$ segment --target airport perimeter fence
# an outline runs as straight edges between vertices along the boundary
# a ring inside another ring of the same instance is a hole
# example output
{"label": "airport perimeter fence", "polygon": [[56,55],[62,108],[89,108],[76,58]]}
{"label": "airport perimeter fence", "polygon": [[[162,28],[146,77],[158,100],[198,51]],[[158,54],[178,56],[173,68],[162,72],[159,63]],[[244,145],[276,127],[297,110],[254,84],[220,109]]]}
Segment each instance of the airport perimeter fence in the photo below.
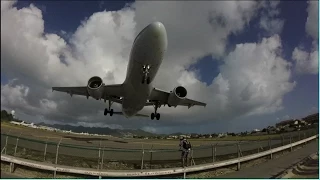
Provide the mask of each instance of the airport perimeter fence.
{"label": "airport perimeter fence", "polygon": [[[100,142],[98,147],[94,145],[88,146],[64,143],[61,138],[58,142],[48,141],[44,141],[23,137],[23,135],[17,136],[4,132],[1,136],[1,154],[5,154],[26,159],[55,164],[77,167],[114,170],[143,169],[155,169],[175,167],[181,167],[181,152],[177,149],[155,149],[152,145],[150,149],[141,147],[136,149],[116,148],[109,147]],[[296,132],[284,134],[276,138],[258,141],[232,142],[225,144],[216,143],[197,147],[193,147],[190,153],[190,165],[196,165],[221,161],[253,154],[289,144],[312,136],[318,134],[318,130],[307,130],[300,132]]]}

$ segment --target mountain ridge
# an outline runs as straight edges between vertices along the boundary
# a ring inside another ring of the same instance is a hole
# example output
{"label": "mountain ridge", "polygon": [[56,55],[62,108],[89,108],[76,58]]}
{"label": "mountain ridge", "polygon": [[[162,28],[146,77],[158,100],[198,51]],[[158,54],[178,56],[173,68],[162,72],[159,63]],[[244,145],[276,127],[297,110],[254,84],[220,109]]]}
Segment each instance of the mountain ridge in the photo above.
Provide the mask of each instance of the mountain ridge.
{"label": "mountain ridge", "polygon": [[124,136],[157,136],[160,134],[157,134],[145,131],[141,129],[112,129],[108,127],[93,127],[77,126],[66,124],[47,124],[42,122],[40,123],[35,124],[38,125],[46,126],[50,127],[55,128],[62,130],[70,131],[78,133],[87,133],[91,134],[110,135],[119,137]]}

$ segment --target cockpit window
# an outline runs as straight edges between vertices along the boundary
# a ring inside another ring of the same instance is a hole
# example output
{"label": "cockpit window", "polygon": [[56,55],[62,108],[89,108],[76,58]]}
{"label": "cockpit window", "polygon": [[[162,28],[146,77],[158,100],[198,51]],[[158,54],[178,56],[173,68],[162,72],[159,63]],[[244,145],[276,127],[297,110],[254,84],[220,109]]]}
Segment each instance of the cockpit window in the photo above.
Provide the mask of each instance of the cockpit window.
{"label": "cockpit window", "polygon": [[140,31],[138,35],[136,37],[134,41],[135,43],[136,40],[142,33],[143,32],[148,28],[146,27],[141,31]]}

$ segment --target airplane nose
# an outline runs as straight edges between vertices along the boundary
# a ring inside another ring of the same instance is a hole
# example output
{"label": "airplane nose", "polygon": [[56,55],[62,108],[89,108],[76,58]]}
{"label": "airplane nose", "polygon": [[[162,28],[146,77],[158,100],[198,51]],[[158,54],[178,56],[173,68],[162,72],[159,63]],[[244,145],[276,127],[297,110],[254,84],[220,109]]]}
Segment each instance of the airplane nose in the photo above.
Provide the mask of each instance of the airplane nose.
{"label": "airplane nose", "polygon": [[149,34],[153,37],[153,46],[159,47],[157,48],[162,52],[164,52],[166,50],[167,46],[167,34],[165,26],[160,22],[154,22],[149,25],[148,30]]}
{"label": "airplane nose", "polygon": [[161,22],[154,22],[150,24],[149,27],[150,30],[157,34],[162,34],[166,33],[166,30],[164,26]]}
{"label": "airplane nose", "polygon": [[159,29],[164,28],[164,25],[160,22],[154,22],[150,24],[150,28],[151,26],[152,28],[157,29],[158,28]]}

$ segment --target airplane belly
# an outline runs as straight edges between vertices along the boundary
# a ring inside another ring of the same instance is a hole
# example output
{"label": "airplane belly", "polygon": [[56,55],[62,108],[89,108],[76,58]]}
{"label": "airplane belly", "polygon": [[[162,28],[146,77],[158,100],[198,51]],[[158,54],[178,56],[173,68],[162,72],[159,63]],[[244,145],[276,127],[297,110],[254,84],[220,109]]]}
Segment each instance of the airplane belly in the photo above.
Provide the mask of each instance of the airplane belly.
{"label": "airplane belly", "polygon": [[145,99],[141,97],[131,97],[129,98],[124,98],[123,101],[122,106],[122,110],[126,117],[130,117],[136,115],[139,111],[143,109],[144,105],[145,105],[146,99]]}
{"label": "airplane belly", "polygon": [[151,45],[146,44],[146,45],[141,44],[141,49],[139,45],[138,45],[134,47],[133,52],[134,50],[134,54],[132,57],[133,61],[139,64],[144,65],[148,64],[148,65],[152,66],[156,66],[162,63],[163,55],[164,52]]}

